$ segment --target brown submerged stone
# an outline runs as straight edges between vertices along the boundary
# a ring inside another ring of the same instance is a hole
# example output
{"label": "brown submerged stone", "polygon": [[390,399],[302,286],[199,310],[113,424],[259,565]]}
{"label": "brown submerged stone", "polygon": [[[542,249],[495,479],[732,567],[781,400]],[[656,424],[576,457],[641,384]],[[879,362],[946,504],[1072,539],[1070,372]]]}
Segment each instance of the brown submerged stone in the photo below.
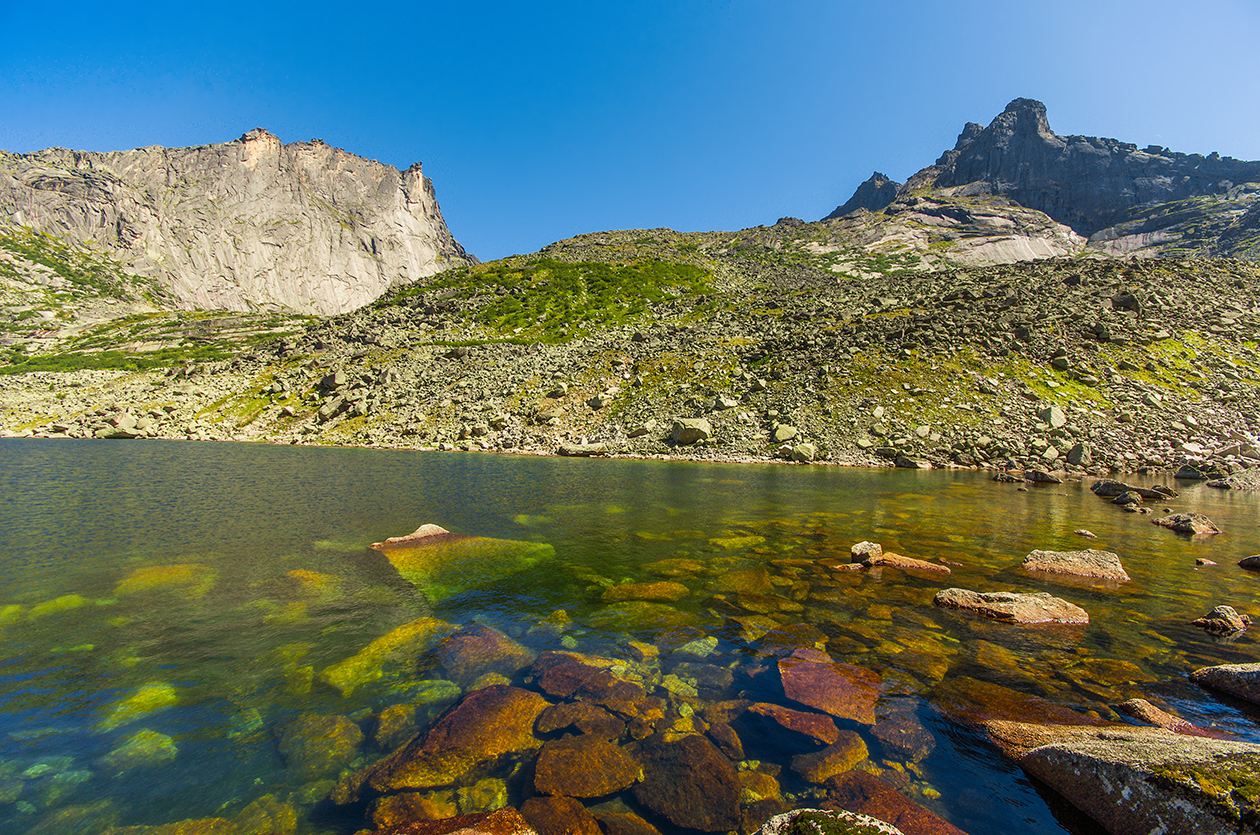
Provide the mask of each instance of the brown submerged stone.
{"label": "brown submerged stone", "polygon": [[621,736],[626,728],[626,723],[601,706],[587,702],[568,702],[550,706],[542,712],[536,723],[535,730],[542,734],[549,734],[573,728],[583,734],[588,734],[604,739],[615,739]]}
{"label": "brown submerged stone", "polygon": [[534,783],[536,791],[542,794],[584,798],[602,797],[627,788],[637,782],[641,775],[641,770],[636,760],[623,749],[603,739],[585,735],[551,741],[544,744],[536,760]]}
{"label": "brown submerged stone", "polygon": [[592,813],[607,835],[662,835],[658,829],[638,814],[631,812],[615,812],[597,809]]}
{"label": "brown submerged stone", "polygon": [[608,671],[601,671],[585,680],[573,694],[574,698],[605,707],[613,713],[626,719],[637,717],[643,712],[647,698],[646,690],[640,685],[620,679]]}
{"label": "brown submerged stone", "polygon": [[862,560],[861,564],[867,567],[887,566],[913,572],[921,572],[933,575],[948,575],[952,573],[950,568],[944,565],[924,561],[889,552],[884,552],[877,555],[870,555]]}
{"label": "brown submerged stone", "polygon": [[919,762],[935,749],[935,738],[916,718],[902,714],[895,714],[876,723],[871,732],[888,758]]}
{"label": "brown submerged stone", "polygon": [[485,673],[498,673],[510,679],[535,661],[534,654],[502,632],[480,624],[472,624],[451,634],[434,650],[433,658],[446,677],[462,687],[467,687]]}
{"label": "brown submerged stone", "polygon": [[506,685],[495,685],[470,693],[438,719],[425,734],[379,764],[370,774],[369,781],[373,788],[383,793],[407,789],[417,789],[448,785],[456,781],[477,763],[500,755],[533,749],[541,744],[532,731],[538,717],[549,704],[543,697],[533,692]]}
{"label": "brown submerged stone", "polygon": [[850,771],[827,780],[828,798],[821,806],[826,809],[845,810],[866,815],[891,824],[907,835],[967,835],[963,831],[921,806],[905,798],[889,784],[872,775],[862,771]]}
{"label": "brown submerged stone", "polygon": [[824,712],[836,718],[847,719],[867,725],[875,724],[874,709],[880,694],[881,678],[877,673],[857,666],[836,662],[825,652],[809,647],[801,647],[777,663],[784,692],[789,699]]}
{"label": "brown submerged stone", "polygon": [[603,835],[599,824],[581,802],[571,797],[532,797],[525,801],[519,810],[523,818],[541,835]]}
{"label": "brown submerged stone", "polygon": [[740,808],[740,785],[733,765],[704,736],[690,735],[674,741],[665,741],[658,735],[643,741],[640,756],[644,772],[644,779],[634,787],[634,795],[637,801],[677,826],[709,832],[724,832],[738,827],[741,821]]}
{"label": "brown submerged stone", "polygon": [[743,745],[737,733],[727,722],[711,722],[706,733],[722,753],[733,761],[743,760],[745,756]]}
{"label": "brown submerged stone", "polygon": [[687,596],[690,592],[686,586],[680,583],[672,581],[660,581],[649,583],[634,583],[615,586],[606,590],[603,595],[603,599],[609,602],[632,601],[674,602]]}
{"label": "brown submerged stone", "polygon": [[1116,709],[1120,712],[1138,719],[1150,725],[1184,735],[1220,738],[1220,734],[1201,728],[1182,718],[1169,713],[1153,705],[1145,699],[1135,698],[1116,705]]}
{"label": "brown submerged stone", "polygon": [[997,684],[965,676],[952,676],[932,690],[931,702],[944,714],[953,720],[970,726],[985,727],[995,721],[1060,725],[1104,725],[1100,718],[1081,713],[1050,701]]}
{"label": "brown submerged stone", "polygon": [[831,745],[839,739],[840,731],[831,717],[823,714],[800,711],[778,705],[766,703],[758,703],[749,707],[748,712],[767,718],[785,730],[797,734],[824,745]]}
{"label": "brown submerged stone", "polygon": [[377,828],[392,827],[411,822],[437,820],[449,818],[458,814],[452,791],[447,790],[435,792],[403,792],[376,799],[370,806],[370,817]]}
{"label": "brown submerged stone", "polygon": [[836,775],[850,770],[868,756],[868,749],[862,738],[852,731],[840,731],[837,741],[820,751],[793,756],[790,762],[791,769],[809,783],[819,784]]}
{"label": "brown submerged stone", "polygon": [[492,812],[473,814],[439,820],[421,821],[412,822],[377,830],[372,835],[538,835],[525,819],[513,808],[505,807]]}
{"label": "brown submerged stone", "polygon": [[580,654],[548,651],[539,654],[532,667],[530,673],[538,686],[544,692],[553,697],[566,698],[571,697],[586,680],[611,666],[611,661],[603,659],[590,659]]}

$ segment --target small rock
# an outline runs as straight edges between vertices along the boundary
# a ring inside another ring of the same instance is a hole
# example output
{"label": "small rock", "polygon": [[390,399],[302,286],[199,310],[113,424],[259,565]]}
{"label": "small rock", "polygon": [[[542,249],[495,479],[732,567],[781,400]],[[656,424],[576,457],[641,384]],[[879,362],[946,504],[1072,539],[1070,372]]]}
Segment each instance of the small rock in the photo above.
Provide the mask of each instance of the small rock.
{"label": "small rock", "polygon": [[1179,533],[1195,535],[1221,533],[1220,529],[1206,516],[1196,513],[1179,513],[1153,520],[1154,524],[1167,528]]}
{"label": "small rock", "polygon": [[1241,567],[1247,570],[1254,571],[1260,571],[1260,555],[1251,555],[1240,560],[1238,564]]}
{"label": "small rock", "polygon": [[851,546],[851,557],[853,562],[861,562],[871,556],[877,556],[882,555],[883,551],[882,546],[878,543],[867,541],[862,541]]}
{"label": "small rock", "polygon": [[1239,614],[1234,608],[1226,605],[1216,607],[1205,615],[1193,621],[1191,623],[1213,633],[1222,634],[1232,634],[1244,631],[1252,623],[1249,616]]}
{"label": "small rock", "polygon": [[706,440],[712,437],[713,431],[710,422],[703,418],[683,418],[674,421],[671,431],[671,439],[677,445],[690,445],[702,440]]}
{"label": "small rock", "polygon": [[1131,579],[1124,569],[1117,554],[1112,552],[1093,549],[1087,549],[1078,551],[1062,551],[1034,550],[1025,557],[1022,567],[1026,570],[1054,574],[1062,574],[1111,580],[1122,582],[1127,582]]}
{"label": "small rock", "polygon": [[933,601],[936,606],[971,611],[1003,622],[1026,624],[1044,623],[1087,624],[1090,618],[1084,610],[1068,602],[1045,593],[1022,594],[1011,592],[999,592],[981,593],[964,589],[950,588],[937,593]]}

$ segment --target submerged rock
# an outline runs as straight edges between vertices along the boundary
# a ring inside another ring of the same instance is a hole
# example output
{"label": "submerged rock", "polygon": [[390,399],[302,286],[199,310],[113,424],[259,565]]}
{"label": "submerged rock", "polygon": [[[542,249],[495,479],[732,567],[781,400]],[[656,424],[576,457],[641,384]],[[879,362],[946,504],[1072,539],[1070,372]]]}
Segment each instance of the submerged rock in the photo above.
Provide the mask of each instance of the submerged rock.
{"label": "submerged rock", "polygon": [[363,739],[363,733],[355,723],[343,716],[330,716],[315,714],[305,714],[282,728],[278,735],[279,750],[287,765],[306,779],[312,780],[333,774],[353,760]]}
{"label": "submerged rock", "polygon": [[550,741],[543,745],[536,761],[534,783],[536,790],[542,794],[582,798],[602,797],[628,788],[641,778],[642,771],[635,759],[619,746],[594,736],[585,735]]}
{"label": "submerged rock", "polygon": [[869,567],[880,566],[888,566],[904,570],[917,571],[943,575],[951,574],[951,569],[943,565],[920,560],[889,552],[883,552],[879,554],[868,554],[862,561],[862,565]]}
{"label": "submerged rock", "polygon": [[1002,622],[1025,624],[1055,623],[1072,624],[1088,624],[1089,616],[1082,608],[1047,593],[1031,593],[997,592],[983,593],[962,589],[952,588],[943,590],[934,597],[934,604],[941,607],[971,611]]}
{"label": "submerged rock", "polygon": [[519,810],[523,818],[541,835],[603,835],[599,824],[582,803],[570,797],[532,797],[525,801]]}
{"label": "submerged rock", "polygon": [[792,700],[824,712],[836,718],[847,719],[866,725],[873,725],[875,721],[874,709],[879,697],[881,686],[881,677],[873,671],[852,665],[835,662],[826,652],[810,647],[801,647],[785,658],[778,660],[778,669],[785,696]]}
{"label": "submerged rock", "polygon": [[769,818],[753,835],[903,835],[901,830],[890,824],[869,816],[842,810],[798,809]]}
{"label": "submerged rock", "polygon": [[176,687],[164,682],[154,682],[142,686],[123,699],[113,705],[101,725],[102,729],[109,730],[117,728],[174,705],[178,700]]}
{"label": "submerged rock", "polygon": [[1022,566],[1025,570],[1053,574],[1062,574],[1111,580],[1119,582],[1127,582],[1131,579],[1124,569],[1117,554],[1112,552],[1094,549],[1086,549],[1077,551],[1062,551],[1034,550],[1025,557]]}
{"label": "submerged rock", "polygon": [[554,555],[554,547],[548,544],[496,539],[453,534],[435,525],[424,525],[411,534],[375,543],[370,547],[383,553],[399,573],[432,600],[439,601],[453,595],[507,577]]}
{"label": "submerged rock", "polygon": [[849,771],[868,757],[868,749],[862,737],[851,731],[841,731],[834,743],[819,751],[796,755],[790,761],[790,768],[808,783],[820,784],[836,775]]}
{"label": "submerged rock", "polygon": [[1193,513],[1179,513],[1152,520],[1153,524],[1170,529],[1178,533],[1194,535],[1222,533],[1220,529],[1207,517],[1201,514]]}
{"label": "submerged rock", "polygon": [[1113,833],[1180,832],[1208,835],[1253,831],[1253,823],[1260,817],[1260,792],[1255,791],[1260,768],[1260,745],[1187,736],[1156,728],[1092,728],[1044,726],[1034,729],[1050,742],[1026,751],[1017,761],[1027,771]]}
{"label": "submerged rock", "polygon": [[748,712],[766,718],[783,730],[804,737],[813,742],[829,745],[834,743],[840,738],[840,731],[832,717],[823,714],[800,711],[769,703],[755,703],[748,708]]}
{"label": "submerged rock", "polygon": [[138,568],[117,584],[114,590],[114,596],[121,597],[158,590],[176,588],[182,589],[186,595],[192,598],[199,598],[205,595],[215,583],[216,573],[208,567],[196,564],[180,564],[182,565],[148,566]]}
{"label": "submerged rock", "polygon": [[1190,674],[1191,681],[1208,688],[1220,691],[1252,703],[1260,704],[1260,662],[1253,663],[1221,665],[1197,669]]}
{"label": "submerged rock", "polygon": [[170,736],[148,729],[144,729],[130,736],[101,759],[100,765],[103,770],[119,773],[130,771],[136,768],[157,765],[174,759],[178,753],[177,747]]}
{"label": "submerged rock", "polygon": [[543,697],[533,692],[506,685],[494,685],[471,693],[436,721],[422,736],[374,767],[367,776],[367,781],[377,792],[386,792],[437,787],[453,784],[478,763],[509,753],[515,753],[539,747],[541,743],[533,734],[533,728],[538,717],[549,704]]}
{"label": "submerged rock", "polygon": [[666,741],[660,736],[650,737],[642,743],[640,759],[645,776],[633,789],[636,801],[678,826],[708,832],[723,832],[737,828],[741,822],[740,805],[740,785],[733,765],[703,736],[689,735],[675,741]]}
{"label": "submerged rock", "polygon": [[439,619],[425,617],[409,622],[374,640],[358,653],[325,669],[317,677],[319,681],[335,689],[344,697],[361,685],[380,679],[387,673],[386,667],[411,665],[435,646],[440,639],[455,630],[455,626]]}
{"label": "submerged rock", "polygon": [[892,786],[875,776],[856,769],[834,777],[826,782],[827,799],[822,805],[825,809],[844,810],[869,816],[891,824],[909,835],[967,835],[962,831],[925,808],[904,797]]}
{"label": "submerged rock", "polygon": [[491,812],[474,813],[440,820],[415,821],[375,830],[373,835],[539,835],[521,815],[512,807],[504,807]]}
{"label": "submerged rock", "polygon": [[1252,621],[1249,616],[1240,614],[1232,606],[1223,605],[1215,607],[1208,613],[1191,623],[1215,634],[1233,634],[1245,631]]}
{"label": "submerged rock", "polygon": [[634,583],[611,587],[604,592],[603,599],[610,602],[633,601],[673,602],[681,599],[689,594],[689,589],[683,584],[671,581],[659,581],[650,583]]}
{"label": "submerged rock", "polygon": [[1217,734],[1199,727],[1188,721],[1167,712],[1153,705],[1149,701],[1139,698],[1134,698],[1116,705],[1116,709],[1120,712],[1133,717],[1150,725],[1164,729],[1175,733],[1196,736],[1216,737]]}
{"label": "submerged rock", "polygon": [[433,658],[446,677],[463,687],[467,687],[485,673],[498,673],[510,679],[534,662],[535,654],[502,632],[480,624],[473,624],[456,631],[445,638],[433,652]]}

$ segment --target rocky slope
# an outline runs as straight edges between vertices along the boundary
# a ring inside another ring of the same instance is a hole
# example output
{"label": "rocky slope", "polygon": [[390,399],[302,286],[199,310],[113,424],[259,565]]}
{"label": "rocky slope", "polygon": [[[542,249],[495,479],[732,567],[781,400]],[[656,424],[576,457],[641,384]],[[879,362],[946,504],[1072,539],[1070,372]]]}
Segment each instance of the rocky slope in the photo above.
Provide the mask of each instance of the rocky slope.
{"label": "rocky slope", "polygon": [[0,245],[15,272],[32,266],[22,246],[37,232],[61,247],[67,246],[116,263],[122,272],[150,282],[181,307],[243,311],[265,309],[327,315],[349,311],[371,302],[389,288],[423,279],[451,266],[473,262],[447,230],[429,181],[417,163],[404,172],[315,141],[286,145],[265,130],[255,129],[233,142],[178,149],[151,147],[119,152],[93,153],[55,148],[30,154],[0,153]]}
{"label": "rocky slope", "polygon": [[1155,145],[1139,150],[1135,144],[1094,137],[1055,135],[1050,128],[1043,103],[1023,98],[1014,100],[986,127],[968,122],[954,147],[901,185],[878,173],[861,185],[852,198],[827,218],[843,217],[859,209],[895,215],[924,197],[948,203],[958,198],[994,197],[1037,212],[1087,238],[1092,249],[1112,254],[1260,257],[1260,162],[1241,161],[1214,153],[1209,155],[1176,153]]}
{"label": "rocky slope", "polygon": [[[160,372],[81,371],[71,375],[31,373],[3,378],[4,427],[12,432],[108,437],[159,436],[547,452],[668,455],[745,460],[784,458],[866,464],[977,465],[1090,473],[1197,465],[1205,471],[1242,469],[1260,464],[1260,355],[1256,348],[1258,267],[1238,261],[1138,262],[1065,258],[1002,266],[919,271],[886,259],[845,254],[847,271],[836,273],[837,252],[817,251],[834,223],[788,222],[738,233],[679,233],[649,230],[581,236],[527,256],[455,271],[228,360]],[[674,433],[678,419],[701,419],[698,432]]]}

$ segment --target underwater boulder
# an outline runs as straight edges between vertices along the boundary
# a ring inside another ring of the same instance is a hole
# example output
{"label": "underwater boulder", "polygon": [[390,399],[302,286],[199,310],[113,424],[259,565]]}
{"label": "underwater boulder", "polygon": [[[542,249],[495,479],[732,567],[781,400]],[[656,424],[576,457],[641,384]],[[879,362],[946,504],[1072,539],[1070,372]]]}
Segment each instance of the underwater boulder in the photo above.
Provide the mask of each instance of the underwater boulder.
{"label": "underwater boulder", "polygon": [[455,630],[455,626],[439,619],[423,617],[402,625],[373,641],[356,654],[323,670],[317,677],[320,682],[336,690],[343,696],[347,696],[357,687],[384,677],[389,666],[409,666],[429,651],[444,637]]}
{"label": "underwater boulder", "polygon": [[470,536],[452,533],[436,525],[428,524],[418,528],[411,534],[374,543],[370,546],[384,555],[403,578],[409,581],[431,600],[438,601],[474,588],[480,587],[518,572],[555,555],[555,548],[548,544]]}

